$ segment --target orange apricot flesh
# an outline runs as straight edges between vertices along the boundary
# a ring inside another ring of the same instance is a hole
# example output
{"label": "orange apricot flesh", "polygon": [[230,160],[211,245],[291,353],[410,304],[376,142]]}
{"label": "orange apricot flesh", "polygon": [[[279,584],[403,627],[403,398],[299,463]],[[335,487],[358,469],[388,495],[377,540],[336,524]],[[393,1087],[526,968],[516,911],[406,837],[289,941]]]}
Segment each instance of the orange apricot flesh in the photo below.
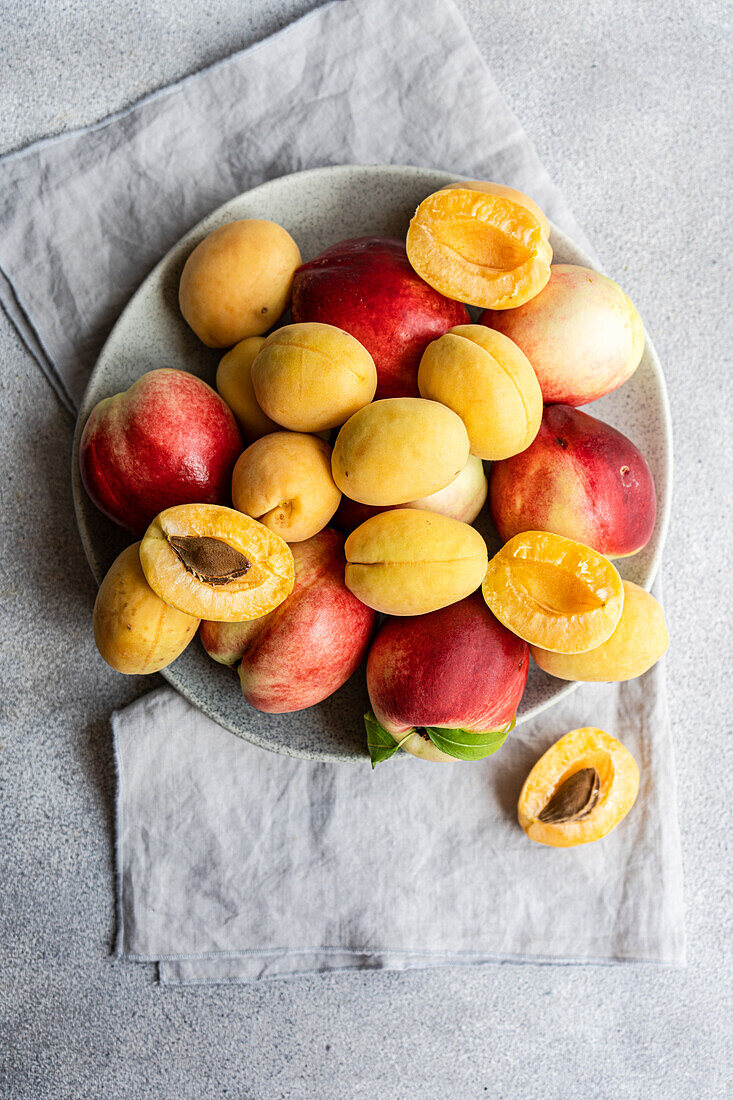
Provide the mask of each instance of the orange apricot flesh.
{"label": "orange apricot flesh", "polygon": [[148,528],[140,547],[141,565],[149,585],[162,600],[188,614],[214,621],[241,622],[257,618],[276,608],[291,592],[294,584],[294,560],[287,543],[261,523],[233,509],[222,506],[192,504],[173,507],[160,513]]}
{"label": "orange apricot flesh", "polygon": [[548,749],[531,770],[523,786],[518,803],[518,821],[529,838],[537,843],[557,847],[569,847],[592,842],[608,834],[629,812],[637,796],[639,784],[639,770],[633,756],[619,741],[600,729],[586,727],[568,732]]}
{"label": "orange apricot flesh", "polygon": [[475,306],[500,310],[517,307],[534,298],[549,281],[552,249],[536,216],[525,206],[508,197],[465,188],[454,188],[435,192],[420,204],[409,226],[406,243],[408,258],[415,271],[433,288],[446,296]]}
{"label": "orange apricot flesh", "polygon": [[549,239],[551,228],[549,220],[539,205],[528,195],[509,186],[489,181],[475,180],[467,180],[446,184],[441,190],[465,189],[478,191],[507,198],[526,208],[537,220],[545,237]]}
{"label": "orange apricot flesh", "polygon": [[589,547],[550,532],[530,531],[515,535],[489,562],[482,590],[486,602],[498,620],[530,644],[553,652],[567,654],[581,653],[599,646],[611,636],[621,617],[624,600],[624,589],[618,572],[608,559]]}
{"label": "orange apricot flesh", "polygon": [[576,654],[553,653],[533,646],[531,652],[536,664],[546,672],[561,679],[574,681],[617,682],[635,678],[646,672],[663,656],[669,645],[669,636],[662,607],[652,595],[631,582],[623,580],[624,604],[619,624],[609,638],[599,646],[584,653]]}

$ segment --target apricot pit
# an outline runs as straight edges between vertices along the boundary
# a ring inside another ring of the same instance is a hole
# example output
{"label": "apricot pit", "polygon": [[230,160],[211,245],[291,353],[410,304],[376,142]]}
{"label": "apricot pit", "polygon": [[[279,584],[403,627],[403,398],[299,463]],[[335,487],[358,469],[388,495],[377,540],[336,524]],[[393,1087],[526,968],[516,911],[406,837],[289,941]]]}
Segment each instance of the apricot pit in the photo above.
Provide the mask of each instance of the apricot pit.
{"label": "apricot pit", "polygon": [[291,591],[294,583],[294,566],[292,554],[284,540],[257,521],[231,508],[193,504],[173,507],[161,512],[149,527],[140,545],[140,560],[147,582],[162,601],[188,614],[214,621],[239,622],[255,619],[277,607]]}
{"label": "apricot pit", "polygon": [[587,546],[548,532],[530,531],[515,536],[491,559],[483,584],[483,593],[488,606],[502,623],[530,644],[556,653],[569,654],[583,653],[600,645],[610,637],[618,624],[624,604],[624,589],[618,572],[607,559]]}

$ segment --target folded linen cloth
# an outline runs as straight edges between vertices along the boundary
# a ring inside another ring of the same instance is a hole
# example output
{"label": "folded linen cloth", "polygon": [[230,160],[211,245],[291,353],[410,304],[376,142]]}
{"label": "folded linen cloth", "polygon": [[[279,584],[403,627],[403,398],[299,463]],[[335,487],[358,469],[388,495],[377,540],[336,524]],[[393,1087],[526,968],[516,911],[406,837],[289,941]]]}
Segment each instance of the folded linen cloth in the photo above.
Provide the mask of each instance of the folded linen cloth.
{"label": "folded linen cloth", "polygon": [[[220,729],[169,688],[157,691],[112,717],[118,766],[117,861],[119,916],[118,954],[158,962],[164,982],[238,981],[338,968],[407,967],[505,960],[682,962],[685,954],[674,772],[662,665],[632,684],[584,686],[537,720],[517,728],[497,756],[481,763],[429,766],[400,754],[372,773],[368,765],[314,763],[268,754]],[[418,21],[412,8],[385,0],[342,0],[319,9],[263,42],[95,126],[40,143],[0,161],[0,299],[64,403],[72,410],[110,326],[147,271],[187,229],[221,202],[266,179],[306,167],[342,162],[397,162],[448,168],[462,174],[504,181],[532,194],[573,239],[586,244],[517,121],[502,100],[459,14],[446,0],[423,0]],[[621,829],[589,848],[560,852],[531,845],[516,824],[515,807],[522,780],[541,752],[568,728],[599,725],[622,739],[641,765],[640,799]]]}

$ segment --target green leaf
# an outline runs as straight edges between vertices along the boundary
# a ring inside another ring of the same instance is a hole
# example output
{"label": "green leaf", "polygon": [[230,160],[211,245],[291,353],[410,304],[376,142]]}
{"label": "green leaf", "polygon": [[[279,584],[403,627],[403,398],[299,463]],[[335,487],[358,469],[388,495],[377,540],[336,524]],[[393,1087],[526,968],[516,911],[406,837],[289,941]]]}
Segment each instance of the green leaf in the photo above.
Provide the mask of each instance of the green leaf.
{"label": "green leaf", "polygon": [[426,727],[426,733],[439,750],[460,760],[475,761],[491,755],[501,747],[516,723],[516,716],[504,728],[482,731],[473,731],[432,727]]}
{"label": "green leaf", "polygon": [[411,730],[407,737],[398,743],[381,725],[377,720],[371,709],[364,717],[367,736],[367,745],[373,768],[379,763],[388,759],[396,753],[403,742],[415,731]]}

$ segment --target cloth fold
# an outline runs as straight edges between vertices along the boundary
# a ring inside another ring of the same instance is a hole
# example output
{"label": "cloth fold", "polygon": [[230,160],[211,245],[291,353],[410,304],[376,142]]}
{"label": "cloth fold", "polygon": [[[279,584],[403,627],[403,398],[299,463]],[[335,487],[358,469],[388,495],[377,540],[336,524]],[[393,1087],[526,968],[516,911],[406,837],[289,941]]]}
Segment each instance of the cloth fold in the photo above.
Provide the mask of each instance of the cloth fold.
{"label": "cloth fold", "polygon": [[[684,941],[674,773],[662,665],[632,685],[586,685],[534,722],[518,727],[497,756],[479,764],[430,766],[400,754],[371,773],[369,766],[314,763],[269,754],[224,732],[167,687],[112,717],[118,766],[117,860],[120,956],[158,961],[162,980],[173,983],[240,981],[341,968],[399,968],[505,960],[682,962]],[[67,409],[74,410],[110,325],[152,266],[189,228],[222,202],[258,183],[299,169],[337,163],[411,163],[504,182],[526,191],[581,245],[586,242],[480,57],[465,24],[449,0],[423,0],[419,10],[387,0],[336,0],[255,46],[148,98],[100,124],[33,145],[0,161],[0,300]],[[643,776],[639,800],[621,829],[590,848],[558,852],[532,845],[515,823],[516,799],[525,773],[549,744],[568,729],[587,724],[609,729],[636,755]]]}

